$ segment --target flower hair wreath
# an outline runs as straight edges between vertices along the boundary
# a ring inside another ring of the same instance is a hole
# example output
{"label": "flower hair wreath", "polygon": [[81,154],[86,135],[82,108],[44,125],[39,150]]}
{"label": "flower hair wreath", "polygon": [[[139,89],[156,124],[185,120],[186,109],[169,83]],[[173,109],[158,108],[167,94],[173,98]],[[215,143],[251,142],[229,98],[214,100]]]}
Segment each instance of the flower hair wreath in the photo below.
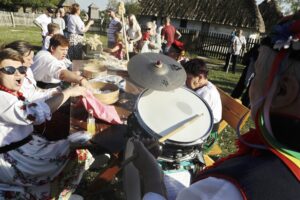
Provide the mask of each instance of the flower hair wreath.
{"label": "flower hair wreath", "polygon": [[[272,31],[270,35],[272,44],[274,44],[273,48],[277,50],[286,49],[296,50],[296,51],[300,50],[300,21],[299,16],[293,15],[295,16],[289,16],[283,19],[282,22],[274,26]],[[298,19],[293,19],[293,18],[297,18]]]}

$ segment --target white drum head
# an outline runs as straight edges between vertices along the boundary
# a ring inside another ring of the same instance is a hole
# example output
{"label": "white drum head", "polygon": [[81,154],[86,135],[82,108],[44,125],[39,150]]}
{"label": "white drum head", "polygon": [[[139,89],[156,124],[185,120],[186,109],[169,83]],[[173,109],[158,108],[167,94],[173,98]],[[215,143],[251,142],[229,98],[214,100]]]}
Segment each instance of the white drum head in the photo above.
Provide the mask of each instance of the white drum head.
{"label": "white drum head", "polygon": [[196,115],[200,115],[200,117],[181,130],[176,134],[172,136],[169,140],[179,143],[195,143],[193,142],[201,143],[208,137],[211,130],[213,122],[212,119],[212,112],[205,102],[196,94],[186,88],[178,88],[172,91],[163,91],[145,90],[140,96],[137,102],[136,108],[137,110],[136,114],[139,122],[142,126],[160,137],[162,137],[178,127]]}

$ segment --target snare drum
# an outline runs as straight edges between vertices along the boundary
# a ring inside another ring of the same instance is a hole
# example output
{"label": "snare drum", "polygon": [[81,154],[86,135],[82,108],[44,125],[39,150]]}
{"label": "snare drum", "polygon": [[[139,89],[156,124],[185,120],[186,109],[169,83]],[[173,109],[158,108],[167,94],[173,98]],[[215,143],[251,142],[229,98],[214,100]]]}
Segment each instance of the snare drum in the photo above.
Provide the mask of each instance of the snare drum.
{"label": "snare drum", "polygon": [[213,125],[213,120],[212,113],[207,103],[191,90],[182,87],[171,91],[156,91],[148,89],[143,91],[137,100],[133,114],[128,119],[129,132],[138,137],[147,138],[154,138],[159,139],[179,127],[192,117],[196,115],[200,115],[200,117],[187,126],[180,130],[174,135],[164,142],[162,155],[160,159],[171,162],[179,162],[193,159],[196,155],[195,151],[198,151],[200,147],[209,135]]}

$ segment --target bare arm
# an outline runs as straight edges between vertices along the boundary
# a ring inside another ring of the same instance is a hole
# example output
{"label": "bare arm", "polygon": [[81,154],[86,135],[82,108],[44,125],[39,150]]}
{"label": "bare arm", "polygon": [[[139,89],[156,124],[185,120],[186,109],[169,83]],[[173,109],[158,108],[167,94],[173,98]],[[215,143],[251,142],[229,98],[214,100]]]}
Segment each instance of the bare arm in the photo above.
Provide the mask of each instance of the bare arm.
{"label": "bare arm", "polygon": [[83,32],[87,32],[90,28],[90,26],[94,24],[94,21],[92,20],[90,20],[83,30]]}
{"label": "bare arm", "polygon": [[108,48],[104,49],[104,51],[109,53],[113,53],[117,52],[120,48],[120,46],[118,45],[112,48],[113,49]]}
{"label": "bare arm", "polygon": [[177,29],[176,31],[177,37],[178,39],[182,37],[182,35]]}
{"label": "bare arm", "polygon": [[49,99],[44,102],[49,106],[51,113],[52,113],[58,109],[63,103],[71,97],[81,96],[85,96],[86,95],[86,91],[87,89],[83,87],[79,86],[75,86],[67,89],[63,91],[62,92],[55,95]]}
{"label": "bare arm", "polygon": [[89,83],[85,78],[81,76],[76,73],[72,72],[68,70],[61,70],[59,77],[59,79],[66,82],[79,84],[87,88],[88,88],[92,89],[91,85]]}

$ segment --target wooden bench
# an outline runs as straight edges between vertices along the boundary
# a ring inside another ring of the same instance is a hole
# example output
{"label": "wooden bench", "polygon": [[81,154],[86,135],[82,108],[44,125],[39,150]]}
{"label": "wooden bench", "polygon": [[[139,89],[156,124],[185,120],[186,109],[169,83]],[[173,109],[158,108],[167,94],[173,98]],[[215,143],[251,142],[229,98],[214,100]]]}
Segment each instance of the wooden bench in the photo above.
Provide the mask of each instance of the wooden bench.
{"label": "wooden bench", "polygon": [[[217,88],[220,94],[221,99],[222,103],[222,119],[219,126],[218,130],[218,134],[219,134],[224,130],[227,125],[231,126],[236,132],[238,124],[241,118],[244,117],[244,118],[241,122],[241,124],[240,129],[244,126],[248,119],[250,115],[250,110],[242,104],[240,100],[232,98],[231,96],[221,89]],[[207,166],[209,166],[213,164],[214,163],[213,159],[210,158],[210,156],[218,155],[222,153],[222,151],[218,144],[215,144],[209,152],[205,155],[204,154],[204,159]]]}

